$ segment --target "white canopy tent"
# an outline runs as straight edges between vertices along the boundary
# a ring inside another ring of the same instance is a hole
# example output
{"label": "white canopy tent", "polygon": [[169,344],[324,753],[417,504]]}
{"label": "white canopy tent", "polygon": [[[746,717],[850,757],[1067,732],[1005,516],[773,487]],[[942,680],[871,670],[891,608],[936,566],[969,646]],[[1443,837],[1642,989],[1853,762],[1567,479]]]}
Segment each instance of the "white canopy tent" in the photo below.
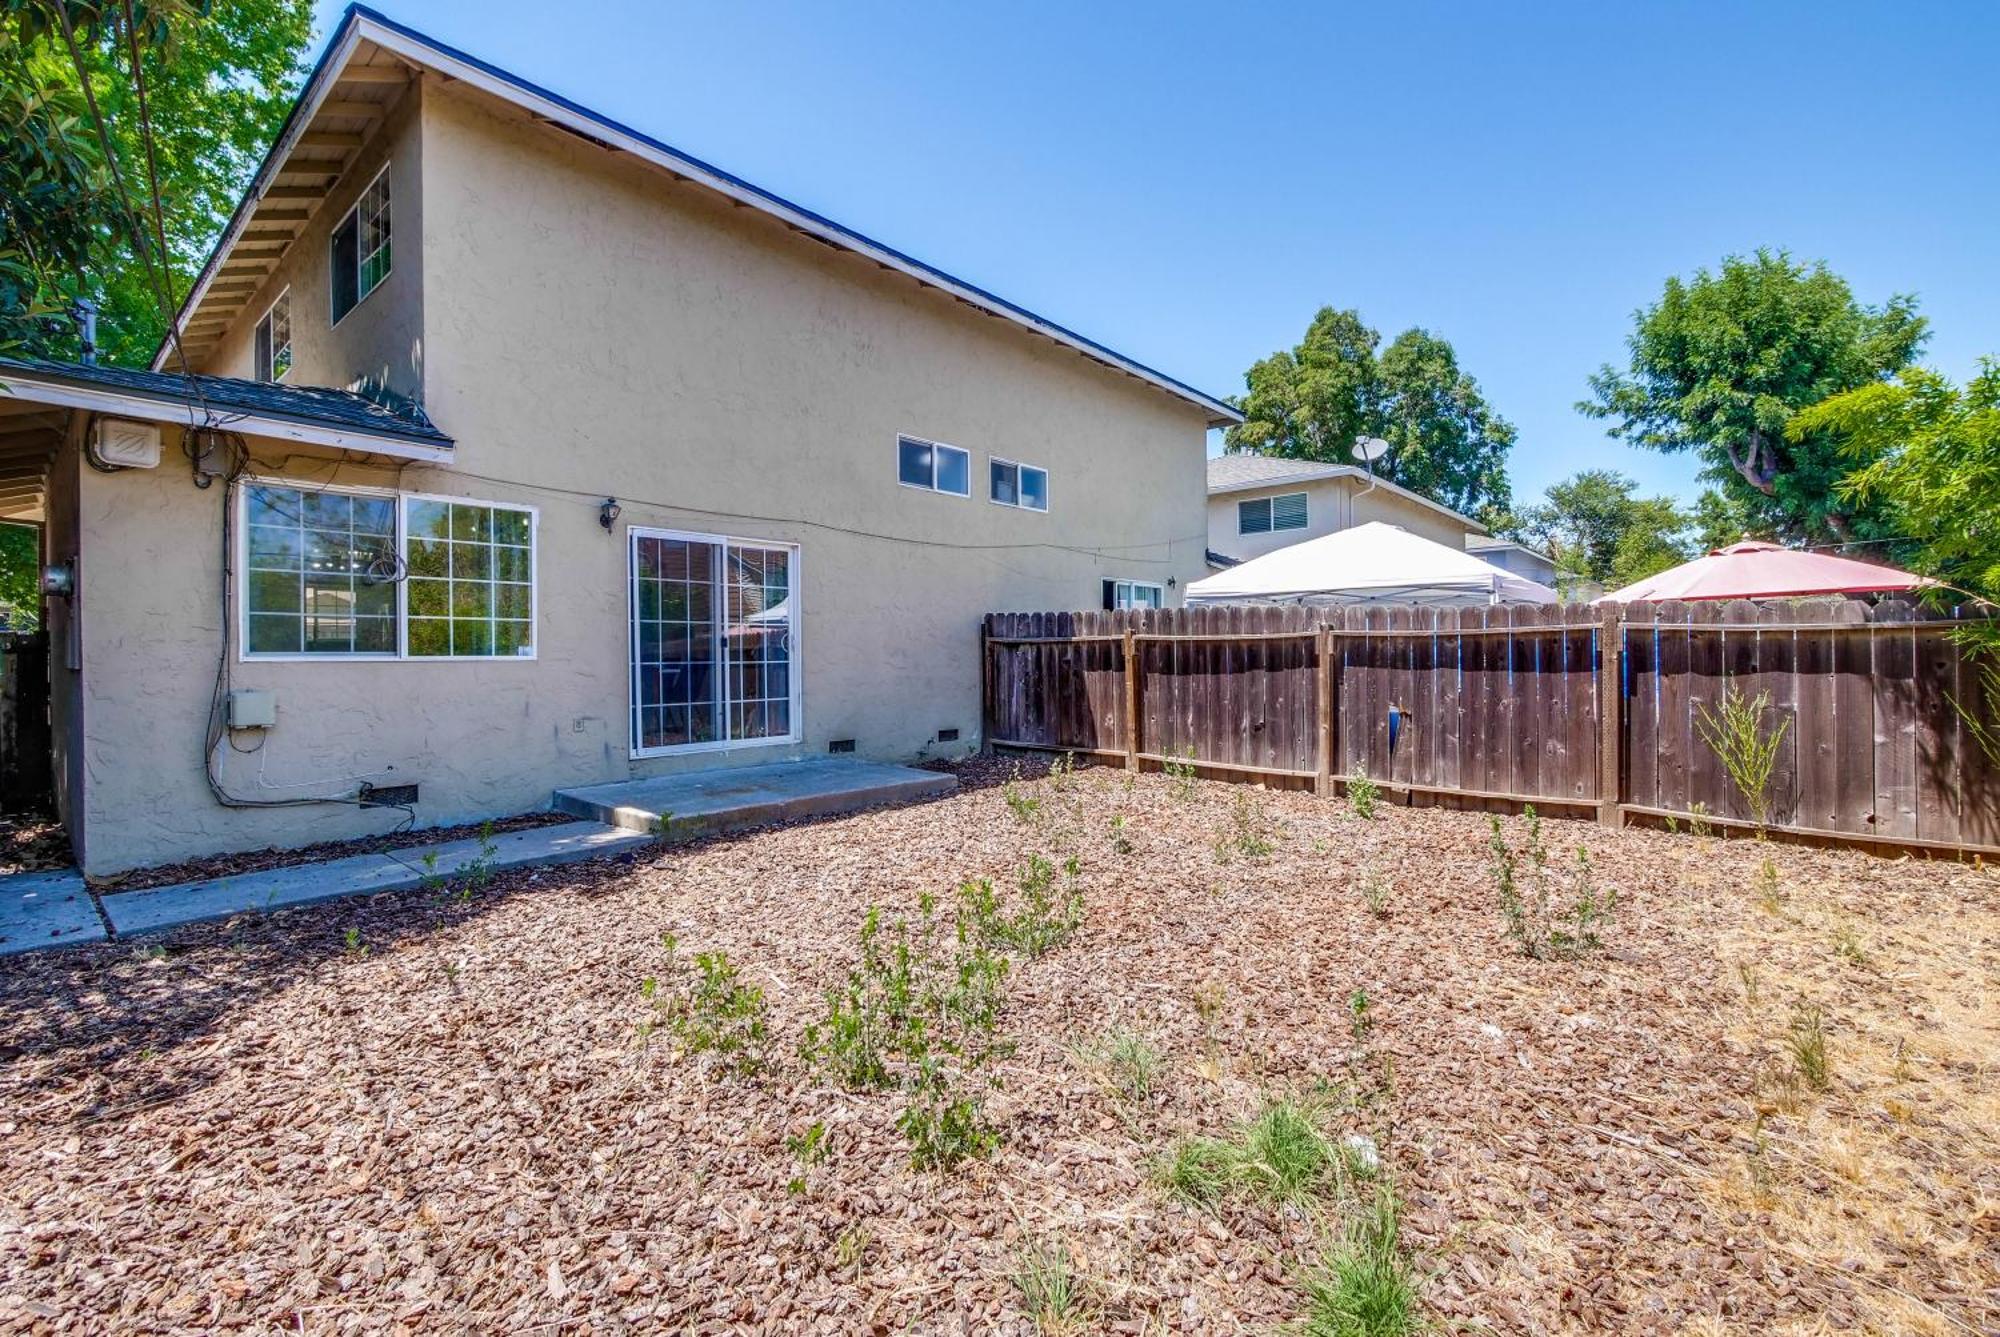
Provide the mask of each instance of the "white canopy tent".
{"label": "white canopy tent", "polygon": [[1445,606],[1476,606],[1505,603],[1554,604],[1559,598],[1553,589],[1385,522],[1371,522],[1283,548],[1187,585],[1184,600],[1191,606],[1236,602],[1325,603],[1389,602]]}

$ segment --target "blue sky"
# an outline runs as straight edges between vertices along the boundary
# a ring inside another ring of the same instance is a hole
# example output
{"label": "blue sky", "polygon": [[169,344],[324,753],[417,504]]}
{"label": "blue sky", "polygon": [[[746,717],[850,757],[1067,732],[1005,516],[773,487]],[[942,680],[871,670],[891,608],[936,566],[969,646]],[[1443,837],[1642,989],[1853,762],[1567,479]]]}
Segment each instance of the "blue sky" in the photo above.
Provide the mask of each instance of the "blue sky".
{"label": "blue sky", "polygon": [[[1934,325],[1926,360],[1960,378],[2000,344],[2000,4],[1774,4],[971,5],[606,3],[564,7],[504,0],[377,0],[382,11],[1217,394],[1239,392],[1249,363],[1296,340],[1319,305],[1355,306],[1387,338],[1413,324],[1445,336],[1521,438],[1509,465],[1520,499],[1582,467],[1619,467],[1652,489],[1694,495],[1694,462],[1622,448],[1572,409],[1594,367],[1621,356],[1633,309],[1656,298],[1664,278],[1764,244],[1829,261],[1869,303],[1914,291]],[[341,7],[321,2],[322,36]]]}

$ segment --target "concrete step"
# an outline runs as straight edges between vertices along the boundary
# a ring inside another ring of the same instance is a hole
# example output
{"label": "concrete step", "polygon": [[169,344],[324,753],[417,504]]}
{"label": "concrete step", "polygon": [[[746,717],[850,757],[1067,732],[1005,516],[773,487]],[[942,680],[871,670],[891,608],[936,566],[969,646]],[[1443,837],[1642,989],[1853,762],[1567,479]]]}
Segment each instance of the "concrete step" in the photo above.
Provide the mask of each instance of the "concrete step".
{"label": "concrete step", "polygon": [[746,767],[723,767],[556,791],[555,806],[561,812],[638,832],[661,833],[662,818],[670,823],[664,834],[674,839],[806,817],[833,815],[884,804],[907,802],[951,793],[957,788],[955,776],[851,758],[815,758]]}

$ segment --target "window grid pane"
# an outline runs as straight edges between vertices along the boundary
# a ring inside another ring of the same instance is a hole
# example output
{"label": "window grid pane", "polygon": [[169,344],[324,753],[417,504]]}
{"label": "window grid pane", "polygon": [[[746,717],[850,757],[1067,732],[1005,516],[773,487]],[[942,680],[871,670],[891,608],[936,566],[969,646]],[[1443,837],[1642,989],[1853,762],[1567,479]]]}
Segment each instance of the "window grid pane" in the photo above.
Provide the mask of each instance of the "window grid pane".
{"label": "window grid pane", "polygon": [[528,657],[534,652],[532,518],[527,511],[497,505],[412,499],[408,504],[408,536],[405,547],[410,625],[408,652],[412,657]]}
{"label": "window grid pane", "polygon": [[247,564],[243,588],[248,654],[351,655],[393,653],[395,598],[392,582],[393,518],[383,523],[386,501],[269,485],[251,485],[246,492]]}
{"label": "window grid pane", "polygon": [[388,175],[385,170],[366,190],[358,204],[356,212],[359,233],[358,296],[365,297],[389,275],[391,262],[391,219]]}
{"label": "window grid pane", "polygon": [[639,535],[633,541],[632,597],[634,668],[632,739],[639,750],[788,736],[792,733],[791,694],[792,561],[790,549],[730,544],[725,540]]}

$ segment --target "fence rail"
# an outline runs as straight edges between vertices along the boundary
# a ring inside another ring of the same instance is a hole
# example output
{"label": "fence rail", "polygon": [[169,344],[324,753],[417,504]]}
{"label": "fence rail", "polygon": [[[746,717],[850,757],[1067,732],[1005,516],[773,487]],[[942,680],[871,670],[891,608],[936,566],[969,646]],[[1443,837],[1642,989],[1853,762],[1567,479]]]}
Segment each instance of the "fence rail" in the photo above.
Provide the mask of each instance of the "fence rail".
{"label": "fence rail", "polygon": [[982,631],[986,738],[994,744],[1121,758],[1131,767],[1187,758],[1212,771],[1332,790],[1362,773],[1391,788],[1432,798],[1591,808],[1605,821],[1702,813],[1729,825],[1750,820],[1750,807],[1705,739],[1704,721],[1730,690],[1769,697],[1766,727],[1783,730],[1769,791],[1772,826],[1800,833],[1941,849],[2000,853],[2000,673],[1967,661],[1952,630],[1962,619],[1898,601],[1803,600],[1784,605],[1674,602],[1617,609],[1232,606],[1169,610],[988,615]]}

